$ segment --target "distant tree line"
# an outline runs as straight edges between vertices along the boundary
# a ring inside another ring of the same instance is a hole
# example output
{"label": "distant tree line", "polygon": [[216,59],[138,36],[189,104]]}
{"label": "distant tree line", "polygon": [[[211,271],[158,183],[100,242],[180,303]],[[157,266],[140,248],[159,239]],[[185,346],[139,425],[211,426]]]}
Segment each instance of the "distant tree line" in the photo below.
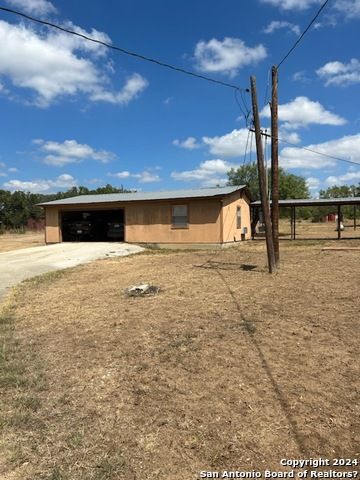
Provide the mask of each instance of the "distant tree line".
{"label": "distant tree line", "polygon": [[[325,190],[319,190],[319,198],[341,198],[356,197],[360,197],[360,181],[357,186],[353,185],[350,186],[346,185],[339,186],[335,185]],[[311,219],[314,221],[319,221],[326,215],[334,212],[334,207],[328,206],[330,207],[315,207],[312,212]],[[341,210],[344,218],[353,219],[354,217],[354,206],[342,206]],[[356,216],[359,216],[358,212]]]}
{"label": "distant tree line", "polygon": [[[128,193],[132,192],[123,188],[118,188],[108,185],[91,190],[83,186],[75,186],[64,192],[59,192],[52,194],[44,194],[19,191],[12,192],[5,190],[0,190],[0,229],[17,229],[26,227],[30,218],[38,222],[44,218],[44,210],[36,204],[82,195],[91,195],[113,193]],[[305,178],[288,173],[280,167],[279,172],[279,193],[280,199],[298,199],[311,198]],[[253,162],[242,166],[237,169],[232,169],[227,173],[228,179],[228,185],[247,185],[255,201],[260,199],[257,164]],[[360,182],[357,186],[353,185],[333,186],[325,190],[320,190],[319,198],[360,197]],[[297,209],[297,217],[317,221],[322,220],[324,216],[334,211],[334,207],[314,207]],[[342,208],[345,218],[353,218],[354,210],[352,206]],[[281,216],[286,218],[290,215],[288,209],[280,209]]]}
{"label": "distant tree line", "polygon": [[82,186],[77,187],[75,186],[64,192],[59,192],[52,194],[44,194],[19,191],[12,192],[5,190],[0,190],[0,229],[15,229],[24,228],[27,224],[29,219],[33,219],[37,222],[41,221],[44,217],[44,210],[36,204],[82,195],[91,195],[113,193],[130,193],[130,191],[123,188],[116,188],[108,184],[102,187],[92,190]]}

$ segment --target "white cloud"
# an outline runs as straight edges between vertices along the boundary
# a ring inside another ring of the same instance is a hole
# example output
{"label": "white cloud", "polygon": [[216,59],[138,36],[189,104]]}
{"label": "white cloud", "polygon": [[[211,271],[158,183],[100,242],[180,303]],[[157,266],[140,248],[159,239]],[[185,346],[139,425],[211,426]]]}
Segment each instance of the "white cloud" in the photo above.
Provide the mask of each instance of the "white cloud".
{"label": "white cloud", "polygon": [[15,167],[11,167],[7,169],[9,170],[7,171],[12,172],[18,172],[19,170]]}
{"label": "white cloud", "polygon": [[85,160],[94,160],[99,161],[102,163],[107,163],[116,158],[114,153],[104,150],[95,150],[87,144],[80,144],[73,140],[67,140],[62,143],[51,141],[46,142],[37,138],[33,143],[40,146],[40,150],[47,154],[44,158],[44,163],[53,166],[60,167],[72,163],[79,163]]}
{"label": "white cloud", "polygon": [[127,105],[131,101],[139,96],[139,95],[148,85],[148,81],[139,74],[134,74],[129,78],[128,78],[124,86],[121,91],[117,92],[110,92],[105,90],[101,87],[94,88],[94,92],[90,95],[90,99],[96,101],[106,101],[110,103],[116,104]]}
{"label": "white cloud", "polygon": [[347,86],[355,84],[360,83],[360,64],[359,60],[355,59],[351,59],[350,63],[346,64],[338,61],[329,62],[322,67],[316,71],[317,75],[324,80],[326,86],[332,85],[341,86]]}
{"label": "white cloud", "polygon": [[[147,170],[142,171],[144,172],[136,173],[132,173],[128,171],[123,171],[116,173],[109,173],[107,174],[108,176],[120,179],[129,178],[133,178],[137,179],[139,183],[149,183],[161,181],[161,177],[158,174],[154,173],[149,169]],[[155,168],[151,170],[158,170],[161,168],[159,167],[155,167]]]}
{"label": "white cloud", "polygon": [[320,185],[320,181],[318,178],[314,177],[310,177],[306,178],[306,183],[309,189],[309,190],[313,190],[317,191],[319,189]]}
{"label": "white cloud", "polygon": [[293,81],[298,81],[304,83],[310,83],[311,80],[307,77],[306,71],[297,71],[299,72],[295,72],[292,76]]}
{"label": "white cloud", "polygon": [[319,5],[323,3],[323,0],[260,0],[264,3],[266,3],[279,8],[283,10],[305,10],[313,6],[314,5]]}
{"label": "white cloud", "polygon": [[[282,126],[283,128],[294,129],[305,127],[311,124],[326,125],[343,125],[347,122],[345,119],[328,111],[318,102],[312,101],[306,97],[300,96],[287,104],[279,105],[278,111],[279,122],[285,122]],[[261,112],[261,116],[268,118],[271,116],[269,107],[265,107]]]}
{"label": "white cloud", "polygon": [[345,15],[348,19],[353,19],[360,18],[360,0],[337,0],[334,5],[334,8]]}
{"label": "white cloud", "polygon": [[240,39],[226,37],[223,41],[218,40],[214,38],[207,42],[203,41],[198,42],[195,48],[195,52],[196,68],[201,71],[206,72],[220,72],[228,74],[232,77],[236,75],[239,69],[247,65],[252,65],[256,64],[267,57],[267,53],[265,47],[261,44],[255,47],[249,47]]}
{"label": "white cloud", "polygon": [[127,178],[131,177],[131,173],[128,171],[124,171],[113,174],[107,174],[110,176],[117,178],[124,179],[122,178]]}
{"label": "white cloud", "polygon": [[19,8],[26,13],[40,15],[47,15],[52,13],[56,13],[57,10],[52,3],[46,0],[5,0],[10,5]]}
{"label": "white cloud", "polygon": [[[101,57],[106,55],[108,51],[108,48],[96,42],[89,41],[77,35],[71,34],[58,30],[50,30],[46,38],[47,43],[57,48],[64,49],[70,51],[78,51],[90,53],[96,57]],[[107,44],[112,44],[110,37],[106,33],[93,29],[89,32],[75,25],[72,22],[68,21],[61,26],[70,31],[76,32],[77,34],[82,35]],[[112,65],[111,62],[107,66],[108,70],[112,71]]]}
{"label": "white cloud", "polygon": [[[0,25],[0,42],[8,47],[0,50],[0,78],[10,84],[26,93],[26,89],[33,94],[26,102],[43,108],[47,107],[60,98],[66,96],[86,95],[93,101],[102,101],[125,105],[138,96],[147,85],[147,81],[137,74],[131,76],[120,91],[109,91],[110,79],[105,75],[106,70],[103,65],[98,65],[88,57],[81,56],[82,51],[85,55],[91,54],[95,60],[104,52],[104,47],[83,40],[60,32],[39,33],[23,24],[13,25],[1,20]],[[109,39],[106,35],[93,30],[91,34],[100,39]]]}
{"label": "white cloud", "polygon": [[285,21],[273,21],[262,31],[267,34],[271,34],[280,29],[284,29],[288,30],[298,36],[300,36],[300,28],[299,26],[289,22]]}
{"label": "white cloud", "polygon": [[3,184],[3,186],[11,191],[24,191],[34,193],[49,193],[53,191],[57,188],[70,188],[76,185],[77,181],[69,174],[62,174],[54,180],[49,180],[41,179],[30,181],[11,180]]}
{"label": "white cloud", "polygon": [[96,185],[103,184],[103,180],[99,178],[93,178],[85,180],[85,183],[91,185]]}
{"label": "white cloud", "polygon": [[159,175],[152,172],[146,170],[142,172],[137,174],[133,174],[132,177],[138,179],[139,183],[149,183],[161,181],[161,177]]}
{"label": "white cloud", "polygon": [[[321,169],[327,167],[334,167],[339,163],[336,160],[322,155],[328,155],[334,157],[352,161],[360,164],[360,133],[352,136],[345,136],[341,138],[320,144],[315,144],[305,147],[314,152],[302,149],[287,147],[281,150],[279,158],[282,167],[290,169],[292,168]],[[321,155],[315,152],[319,152]]]}
{"label": "white cloud", "polygon": [[351,184],[355,183],[360,182],[360,171],[356,172],[349,172],[345,174],[338,176],[329,176],[325,181],[326,184],[330,186],[336,185]]}
{"label": "white cloud", "polygon": [[232,168],[238,168],[238,164],[232,164],[226,161],[219,159],[215,159],[202,162],[197,169],[180,172],[175,171],[171,173],[171,177],[176,180],[181,181],[195,181],[200,182],[203,187],[215,186],[219,184],[226,184],[227,180],[226,173]]}
{"label": "white cloud", "polygon": [[301,139],[298,133],[296,132],[291,132],[285,129],[279,129],[279,135],[278,137],[279,139],[296,145],[300,143],[301,141]]}
{"label": "white cloud", "polygon": [[[234,130],[230,133],[219,137],[203,137],[202,140],[204,144],[209,146],[210,153],[214,155],[226,157],[236,157],[243,156],[247,148],[249,149],[250,145],[249,138],[249,133],[247,129],[241,129],[239,130]],[[254,141],[252,147],[254,152],[255,150]]]}
{"label": "white cloud", "polygon": [[182,141],[182,142],[177,139],[173,141],[173,143],[174,145],[188,150],[192,150],[197,149],[201,147],[201,144],[197,143],[196,139],[193,137],[188,137],[186,140]]}

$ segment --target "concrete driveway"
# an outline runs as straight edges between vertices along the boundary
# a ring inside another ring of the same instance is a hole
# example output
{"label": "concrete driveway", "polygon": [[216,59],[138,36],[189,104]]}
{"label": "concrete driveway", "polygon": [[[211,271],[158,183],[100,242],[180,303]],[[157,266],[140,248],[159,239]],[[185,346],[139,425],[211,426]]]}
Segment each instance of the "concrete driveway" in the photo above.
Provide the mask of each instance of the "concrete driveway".
{"label": "concrete driveway", "polygon": [[122,243],[62,243],[57,244],[23,249],[0,253],[0,301],[4,298],[9,288],[21,282],[26,279],[51,271],[63,269],[90,262],[98,259],[112,257],[129,255],[143,251],[145,249],[139,246]]}

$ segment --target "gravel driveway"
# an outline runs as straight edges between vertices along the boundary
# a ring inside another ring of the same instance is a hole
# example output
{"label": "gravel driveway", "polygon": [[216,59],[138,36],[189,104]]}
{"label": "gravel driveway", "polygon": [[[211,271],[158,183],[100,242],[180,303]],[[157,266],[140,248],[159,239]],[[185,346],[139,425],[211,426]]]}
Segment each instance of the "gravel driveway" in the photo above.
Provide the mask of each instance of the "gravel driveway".
{"label": "gravel driveway", "polygon": [[86,263],[103,258],[129,255],[143,251],[145,249],[139,246],[122,243],[60,243],[58,244],[35,247],[12,251],[0,253],[0,301],[4,298],[9,288],[21,282],[26,279],[51,271],[67,268]]}

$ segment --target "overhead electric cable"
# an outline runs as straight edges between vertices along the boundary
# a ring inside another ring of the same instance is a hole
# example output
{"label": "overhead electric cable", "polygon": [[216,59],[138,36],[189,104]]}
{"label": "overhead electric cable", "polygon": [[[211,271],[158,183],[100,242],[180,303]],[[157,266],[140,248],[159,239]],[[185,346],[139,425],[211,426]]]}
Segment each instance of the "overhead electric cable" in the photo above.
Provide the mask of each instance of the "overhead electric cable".
{"label": "overhead electric cable", "polygon": [[269,92],[270,80],[271,70],[269,70],[268,73],[267,85],[266,88],[264,102],[264,106],[269,103],[269,99],[268,92]]}
{"label": "overhead electric cable", "polygon": [[[251,132],[249,128],[248,132],[246,144],[245,149],[243,162],[243,166],[244,166],[246,162],[246,158],[248,150],[248,147],[250,135],[251,135],[251,139],[252,137]],[[251,148],[250,151],[251,153]]]}
{"label": "overhead electric cable", "polygon": [[21,12],[0,6],[0,10],[17,15],[37,23],[51,27],[72,35],[80,37],[88,41],[102,45],[108,48],[140,59],[157,65],[163,67],[204,80],[234,89],[236,90],[249,92],[249,89],[245,88],[241,88],[235,85],[231,84],[189,71],[157,60],[134,52],[129,51],[120,47],[115,46],[80,33],[67,29],[56,24],[35,18]]}
{"label": "overhead electric cable", "polygon": [[241,98],[245,111],[242,107],[240,103],[237,95],[238,91],[236,89],[235,91],[235,99],[242,114],[244,116],[246,127],[248,127],[248,120],[251,113],[247,105],[246,100],[244,93],[244,91],[241,91]]}
{"label": "overhead electric cable", "polygon": [[278,141],[288,144],[296,148],[297,148],[322,156],[339,161],[360,166],[360,163],[330,155],[314,150],[309,148],[296,145],[282,139],[278,138]]}
{"label": "overhead electric cable", "polygon": [[295,43],[293,46],[279,63],[276,68],[279,68],[289,56],[296,47],[301,41],[312,25],[316,20],[329,1],[330,0],[326,0],[320,8],[315,16],[310,22],[304,31],[299,38]]}
{"label": "overhead electric cable", "polygon": [[[348,160],[338,157],[323,153],[309,148],[297,145],[293,143],[287,141],[280,138],[276,139],[280,142],[287,144],[295,148],[297,148],[303,150],[308,151],[315,154],[332,159],[343,162],[355,165],[360,166],[360,163],[354,161]],[[262,130],[261,135],[271,138],[271,134],[264,133]],[[250,131],[254,132],[255,130],[254,129],[250,129]]]}

